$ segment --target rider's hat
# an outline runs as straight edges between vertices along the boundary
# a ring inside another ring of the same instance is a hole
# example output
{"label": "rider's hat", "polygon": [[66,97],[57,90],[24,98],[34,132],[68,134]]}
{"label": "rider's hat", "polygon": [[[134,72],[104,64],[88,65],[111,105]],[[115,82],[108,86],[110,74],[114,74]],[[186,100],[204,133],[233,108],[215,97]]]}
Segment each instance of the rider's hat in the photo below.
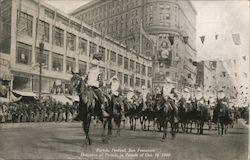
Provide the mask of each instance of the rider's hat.
{"label": "rider's hat", "polygon": [[199,86],[197,89],[197,92],[201,92],[201,88]]}
{"label": "rider's hat", "polygon": [[184,92],[188,93],[190,91],[186,88],[185,87]]}
{"label": "rider's hat", "polygon": [[144,84],[142,87],[142,90],[146,90],[146,86]]}
{"label": "rider's hat", "polygon": [[97,65],[101,62],[99,60],[95,59],[94,59],[90,62],[94,65]]}

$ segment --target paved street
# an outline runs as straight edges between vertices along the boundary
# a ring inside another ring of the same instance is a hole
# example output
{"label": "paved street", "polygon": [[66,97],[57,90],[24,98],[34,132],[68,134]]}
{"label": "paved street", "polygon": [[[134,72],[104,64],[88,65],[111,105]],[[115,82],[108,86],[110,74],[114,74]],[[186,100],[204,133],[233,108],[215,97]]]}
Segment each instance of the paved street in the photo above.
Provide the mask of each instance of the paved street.
{"label": "paved street", "polygon": [[[174,140],[169,137],[165,142],[161,142],[161,138],[162,134],[160,132],[136,131],[131,131],[127,129],[123,130],[120,137],[113,136],[109,144],[103,144],[101,141],[101,128],[92,125],[91,134],[93,141],[93,145],[90,147],[83,146],[84,135],[82,131],[80,123],[26,123],[22,124],[1,124],[0,137],[0,159],[72,159],[156,159],[157,154],[159,154],[159,159],[182,160],[246,160],[248,156],[247,154],[248,148],[248,131],[247,127],[240,123],[235,126],[235,128],[229,130],[229,134],[220,138],[216,135],[217,131],[205,131],[205,135],[185,134],[179,133]],[[138,154],[129,154],[129,148],[131,152],[134,148]],[[144,153],[143,157],[139,158],[140,153]],[[122,155],[114,155],[117,153]]]}

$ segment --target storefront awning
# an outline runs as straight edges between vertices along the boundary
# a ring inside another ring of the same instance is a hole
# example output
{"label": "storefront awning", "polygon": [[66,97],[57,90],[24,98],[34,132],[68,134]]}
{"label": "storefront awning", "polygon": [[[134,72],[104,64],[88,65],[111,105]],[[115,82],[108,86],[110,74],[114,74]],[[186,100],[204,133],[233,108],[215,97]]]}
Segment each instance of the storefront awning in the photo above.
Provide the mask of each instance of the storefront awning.
{"label": "storefront awning", "polygon": [[51,95],[51,98],[54,100],[63,104],[67,104],[67,103],[71,105],[73,104],[73,102],[63,95]]}
{"label": "storefront awning", "polygon": [[23,96],[28,97],[38,97],[38,95],[36,95],[36,94],[32,92],[28,92],[16,90],[13,90],[13,93]]}
{"label": "storefront awning", "polygon": [[65,95],[66,97],[73,101],[77,102],[81,101],[79,99],[79,96],[75,95],[71,96],[73,95]]}

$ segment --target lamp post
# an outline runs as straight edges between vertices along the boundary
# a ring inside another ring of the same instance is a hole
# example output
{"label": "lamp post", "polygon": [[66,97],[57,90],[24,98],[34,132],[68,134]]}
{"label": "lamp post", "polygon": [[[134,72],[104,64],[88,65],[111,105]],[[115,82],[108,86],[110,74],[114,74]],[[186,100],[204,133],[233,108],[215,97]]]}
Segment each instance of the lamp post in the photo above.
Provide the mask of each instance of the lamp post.
{"label": "lamp post", "polygon": [[44,36],[42,36],[42,38],[39,44],[39,50],[40,50],[38,58],[39,64],[39,101],[41,101],[41,96],[42,82],[42,60],[44,48]]}

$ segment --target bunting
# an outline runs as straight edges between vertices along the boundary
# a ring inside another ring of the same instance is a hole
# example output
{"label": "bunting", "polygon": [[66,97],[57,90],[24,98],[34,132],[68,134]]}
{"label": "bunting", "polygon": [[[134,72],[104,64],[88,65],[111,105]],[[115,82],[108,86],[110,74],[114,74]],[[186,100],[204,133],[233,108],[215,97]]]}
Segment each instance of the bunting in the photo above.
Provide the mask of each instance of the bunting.
{"label": "bunting", "polygon": [[204,44],[205,38],[205,36],[200,36],[200,37],[202,44]]}

